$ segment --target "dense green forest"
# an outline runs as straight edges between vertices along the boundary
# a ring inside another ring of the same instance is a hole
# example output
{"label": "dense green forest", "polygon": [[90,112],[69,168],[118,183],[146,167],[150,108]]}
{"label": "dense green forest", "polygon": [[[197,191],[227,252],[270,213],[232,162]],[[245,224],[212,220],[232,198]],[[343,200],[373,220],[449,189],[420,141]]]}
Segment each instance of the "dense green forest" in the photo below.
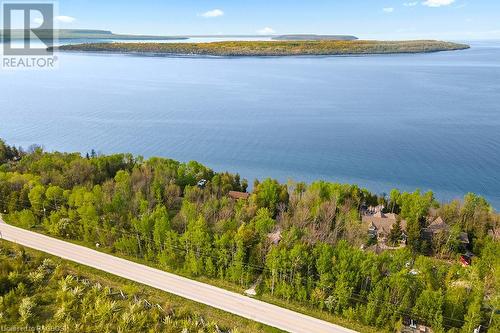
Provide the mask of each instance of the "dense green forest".
{"label": "dense green forest", "polygon": [[366,54],[412,53],[433,52],[466,49],[468,45],[439,41],[428,40],[408,41],[377,41],[355,40],[351,41],[325,40],[312,41],[308,40],[302,41],[237,41],[202,43],[91,43],[61,46],[57,48],[65,51],[84,51],[97,52],[140,53],[198,55],[231,56],[279,56],[302,55],[333,55]]}
{"label": "dense green forest", "polygon": [[[432,327],[435,332],[471,332],[480,325],[492,332],[500,331],[500,319],[494,314],[500,304],[500,242],[496,238],[500,217],[484,199],[474,194],[467,194],[463,200],[439,204],[431,193],[391,191],[389,196],[373,194],[357,186],[324,182],[283,184],[271,179],[254,182],[249,198],[235,199],[228,195],[230,191],[247,191],[248,184],[237,175],[215,172],[196,162],[182,163],[168,159],[135,157],[129,154],[97,155],[93,151],[83,156],[78,153],[49,153],[38,147],[31,147],[27,152],[8,146],[2,142],[0,149],[0,208],[7,222],[62,238],[73,240],[145,262],[163,269],[242,291],[256,283],[257,297],[280,304],[301,307],[318,316],[327,313],[346,320],[390,331],[400,329],[406,320],[411,319]],[[361,217],[362,208],[382,204],[387,212],[396,213],[407,222],[407,247],[376,253],[368,249],[376,240],[370,238]],[[449,237],[430,241],[423,236],[431,212],[445,221],[451,228]],[[465,251],[473,252],[472,265],[461,265],[459,259]],[[470,241],[466,248],[457,243],[457,234],[466,233]]]}
{"label": "dense green forest", "polygon": [[183,332],[221,332],[278,332],[273,329],[202,306],[193,302],[188,302],[150,288],[144,288],[105,274],[56,258],[4,242],[0,242],[0,331],[29,332],[66,332],[70,333],[79,332],[170,332],[174,333]]}

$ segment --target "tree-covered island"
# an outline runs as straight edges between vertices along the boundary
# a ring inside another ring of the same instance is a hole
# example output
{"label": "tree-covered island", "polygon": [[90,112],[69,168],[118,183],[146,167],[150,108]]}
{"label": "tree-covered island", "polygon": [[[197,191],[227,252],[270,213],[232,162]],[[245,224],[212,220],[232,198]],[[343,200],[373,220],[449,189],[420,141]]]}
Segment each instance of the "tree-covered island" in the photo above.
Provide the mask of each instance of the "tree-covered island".
{"label": "tree-covered island", "polygon": [[273,56],[354,55],[412,53],[420,53],[459,50],[468,49],[468,45],[449,42],[429,40],[405,41],[379,41],[357,40],[299,40],[295,41],[233,41],[201,43],[91,43],[58,46],[56,50],[65,51],[123,53],[158,55],[195,55],[218,56]]}

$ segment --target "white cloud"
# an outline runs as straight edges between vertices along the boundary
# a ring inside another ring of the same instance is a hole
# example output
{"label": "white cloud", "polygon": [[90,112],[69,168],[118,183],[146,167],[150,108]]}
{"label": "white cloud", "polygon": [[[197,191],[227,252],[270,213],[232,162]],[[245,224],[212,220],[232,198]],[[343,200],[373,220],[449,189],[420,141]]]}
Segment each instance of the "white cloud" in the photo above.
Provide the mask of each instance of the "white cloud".
{"label": "white cloud", "polygon": [[272,34],[276,33],[276,31],[270,27],[266,27],[257,31],[259,34],[266,35]]}
{"label": "white cloud", "polygon": [[77,20],[76,19],[76,18],[69,16],[57,16],[56,15],[55,20],[61,23],[72,23]]}
{"label": "white cloud", "polygon": [[395,9],[392,7],[385,7],[387,8],[383,8],[383,11],[386,13],[393,13]]}
{"label": "white cloud", "polygon": [[421,3],[425,6],[432,7],[436,7],[447,6],[452,4],[456,1],[454,0],[427,0]]}
{"label": "white cloud", "polygon": [[219,17],[224,15],[224,12],[220,9],[213,9],[198,15],[207,18],[212,18]]}
{"label": "white cloud", "polygon": [[[55,22],[62,23],[72,23],[76,21],[77,20],[73,17],[67,16],[55,16],[54,19]],[[31,21],[36,24],[40,26],[44,23],[44,21],[42,17],[36,17]]]}
{"label": "white cloud", "polygon": [[403,4],[406,7],[413,7],[418,5],[419,3],[418,1],[415,1],[411,2],[407,2]]}

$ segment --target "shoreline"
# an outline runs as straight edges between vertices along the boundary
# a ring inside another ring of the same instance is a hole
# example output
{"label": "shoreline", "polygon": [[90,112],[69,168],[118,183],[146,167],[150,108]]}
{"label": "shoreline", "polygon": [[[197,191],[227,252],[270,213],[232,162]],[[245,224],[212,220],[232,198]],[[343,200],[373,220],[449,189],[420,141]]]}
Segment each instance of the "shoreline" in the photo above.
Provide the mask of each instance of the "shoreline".
{"label": "shoreline", "polygon": [[[425,192],[430,191],[434,194],[436,200],[440,205],[447,204],[455,200],[462,200],[467,193],[473,193],[486,199],[496,213],[500,213],[500,199],[483,192],[471,189],[460,191],[454,191],[448,188],[441,188],[428,184],[388,182],[380,179],[356,177],[346,177],[338,175],[329,175],[325,174],[313,175],[305,175],[299,176],[295,174],[291,174],[285,177],[280,176],[279,173],[268,172],[264,173],[256,172],[249,172],[243,169],[239,166],[232,167],[215,164],[209,161],[194,157],[192,158],[183,158],[176,156],[164,154],[141,154],[135,150],[130,153],[136,156],[140,155],[147,159],[157,158],[171,160],[181,163],[186,164],[194,160],[218,174],[222,174],[226,172],[233,174],[239,174],[241,178],[249,180],[248,190],[253,191],[253,180],[263,181],[267,178],[275,179],[284,185],[288,181],[310,185],[315,182],[337,183],[342,185],[355,186],[366,190],[375,195],[388,194],[393,188],[401,191],[412,192],[418,190]],[[79,154],[83,155],[84,149],[64,149],[43,145],[47,153]],[[96,149],[102,154],[106,156],[120,154],[127,154],[122,150],[116,150]],[[17,147],[28,147],[29,143],[19,143]],[[256,168],[251,171],[258,170],[261,168]]]}

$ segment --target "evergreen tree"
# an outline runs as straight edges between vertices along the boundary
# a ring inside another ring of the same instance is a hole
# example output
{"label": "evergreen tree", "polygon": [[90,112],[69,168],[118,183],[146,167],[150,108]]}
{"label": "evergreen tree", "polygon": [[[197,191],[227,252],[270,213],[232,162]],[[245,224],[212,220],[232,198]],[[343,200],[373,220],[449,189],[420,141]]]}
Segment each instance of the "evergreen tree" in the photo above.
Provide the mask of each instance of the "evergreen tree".
{"label": "evergreen tree", "polygon": [[397,245],[401,239],[402,235],[401,221],[402,220],[398,219],[391,229],[388,237],[389,243],[392,245]]}

